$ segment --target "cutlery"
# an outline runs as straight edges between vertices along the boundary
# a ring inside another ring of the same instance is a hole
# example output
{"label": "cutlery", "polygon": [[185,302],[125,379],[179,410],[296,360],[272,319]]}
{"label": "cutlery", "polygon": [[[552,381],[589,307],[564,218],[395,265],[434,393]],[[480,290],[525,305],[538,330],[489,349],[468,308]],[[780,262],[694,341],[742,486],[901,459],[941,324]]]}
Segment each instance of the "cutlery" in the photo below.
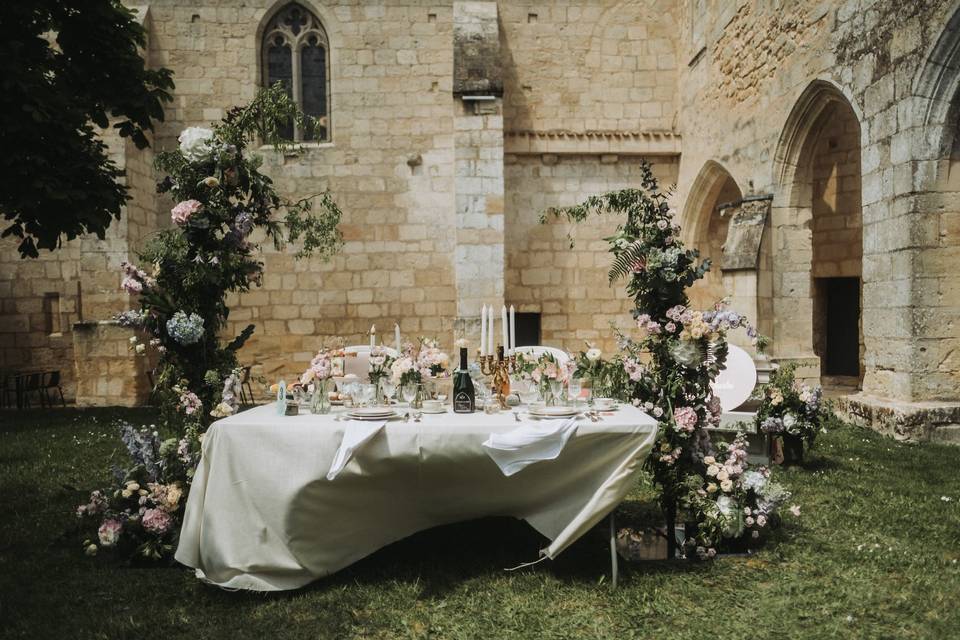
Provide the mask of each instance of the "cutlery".
{"label": "cutlery", "polygon": [[512,413],[514,418],[516,422],[521,422],[521,420],[517,411],[513,411]]}
{"label": "cutlery", "polygon": [[403,422],[409,422],[410,416],[410,412],[408,411],[407,413],[406,411],[403,417]]}
{"label": "cutlery", "polygon": [[423,414],[420,412],[416,412],[414,415],[414,421],[416,422],[420,422],[422,418]]}

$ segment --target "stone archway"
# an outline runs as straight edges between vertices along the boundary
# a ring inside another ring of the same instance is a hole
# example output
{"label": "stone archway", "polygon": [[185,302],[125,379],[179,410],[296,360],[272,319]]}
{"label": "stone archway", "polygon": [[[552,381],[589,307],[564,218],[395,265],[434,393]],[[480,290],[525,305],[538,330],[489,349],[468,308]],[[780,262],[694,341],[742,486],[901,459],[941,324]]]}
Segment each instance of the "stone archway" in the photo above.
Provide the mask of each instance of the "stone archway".
{"label": "stone archway", "polygon": [[862,283],[861,130],[856,110],[836,86],[817,80],[804,91],[787,120],[777,151],[777,177],[780,187],[772,209],[774,269],[777,275],[773,282],[774,330],[774,352],[780,359],[800,361],[803,378],[820,378],[822,384],[854,390],[861,387],[864,371],[864,345],[862,325]]}
{"label": "stone archway", "polygon": [[733,293],[725,283],[721,269],[724,245],[733,208],[721,209],[721,205],[739,203],[742,197],[741,190],[729,172],[715,161],[708,161],[692,184],[682,218],[686,244],[699,250],[701,258],[710,258],[711,268],[704,278],[693,286],[689,292],[692,307],[702,309],[710,308],[715,302]]}

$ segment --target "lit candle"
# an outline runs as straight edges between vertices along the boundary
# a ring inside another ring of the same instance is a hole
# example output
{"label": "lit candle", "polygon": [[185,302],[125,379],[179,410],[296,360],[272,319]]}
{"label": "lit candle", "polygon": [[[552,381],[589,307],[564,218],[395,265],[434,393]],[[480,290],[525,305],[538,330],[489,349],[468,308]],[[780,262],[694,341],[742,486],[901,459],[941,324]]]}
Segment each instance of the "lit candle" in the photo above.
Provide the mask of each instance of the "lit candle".
{"label": "lit candle", "polygon": [[401,347],[401,337],[399,325],[395,323],[395,347],[398,354],[400,353]]}
{"label": "lit candle", "polygon": [[493,336],[494,332],[494,318],[492,305],[490,305],[487,310],[488,314],[487,355],[494,355],[494,340]]}
{"label": "lit candle", "polygon": [[372,325],[370,331],[370,345],[371,349],[375,346],[376,334],[376,329],[375,325]]}
{"label": "lit candle", "polygon": [[509,348],[509,327],[508,322],[507,309],[505,305],[503,305],[501,315],[502,333],[502,337],[505,354]]}
{"label": "lit candle", "polygon": [[514,305],[511,305],[509,312],[510,336],[510,342],[509,355],[515,355],[516,341],[515,314]]}
{"label": "lit candle", "polygon": [[483,305],[481,311],[481,326],[480,349],[480,356],[482,357],[486,355],[486,344],[487,322],[487,309],[486,305]]}

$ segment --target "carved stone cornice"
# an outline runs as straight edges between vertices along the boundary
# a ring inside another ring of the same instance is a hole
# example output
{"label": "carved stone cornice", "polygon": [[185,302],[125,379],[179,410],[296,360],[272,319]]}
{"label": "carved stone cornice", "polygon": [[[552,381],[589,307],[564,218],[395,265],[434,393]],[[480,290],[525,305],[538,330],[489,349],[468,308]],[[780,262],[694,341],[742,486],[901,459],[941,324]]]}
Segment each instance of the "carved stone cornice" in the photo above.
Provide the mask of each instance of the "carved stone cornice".
{"label": "carved stone cornice", "polygon": [[568,155],[582,155],[605,154],[629,156],[672,156],[681,154],[681,136],[670,130],[625,131],[591,131],[579,132],[560,130],[539,131],[527,130],[504,131],[504,153],[518,155],[545,154]]}

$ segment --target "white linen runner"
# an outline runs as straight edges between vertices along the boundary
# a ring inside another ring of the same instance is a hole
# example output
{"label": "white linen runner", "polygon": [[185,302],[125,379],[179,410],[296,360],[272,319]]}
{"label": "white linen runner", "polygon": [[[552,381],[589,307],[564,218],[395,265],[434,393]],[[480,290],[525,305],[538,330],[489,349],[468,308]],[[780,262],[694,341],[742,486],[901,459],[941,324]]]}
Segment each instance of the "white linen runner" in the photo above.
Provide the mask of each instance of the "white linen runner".
{"label": "white linen runner", "polygon": [[364,421],[352,420],[346,424],[343,437],[330,468],[326,476],[327,480],[334,480],[353,456],[355,452],[378,433],[386,425],[386,421]]}
{"label": "white linen runner", "polygon": [[491,459],[498,465],[505,476],[512,476],[531,464],[540,461],[557,459],[570,437],[577,431],[577,417],[564,420],[542,421],[538,423],[526,423],[510,431],[503,433],[493,433],[482,445]]}

